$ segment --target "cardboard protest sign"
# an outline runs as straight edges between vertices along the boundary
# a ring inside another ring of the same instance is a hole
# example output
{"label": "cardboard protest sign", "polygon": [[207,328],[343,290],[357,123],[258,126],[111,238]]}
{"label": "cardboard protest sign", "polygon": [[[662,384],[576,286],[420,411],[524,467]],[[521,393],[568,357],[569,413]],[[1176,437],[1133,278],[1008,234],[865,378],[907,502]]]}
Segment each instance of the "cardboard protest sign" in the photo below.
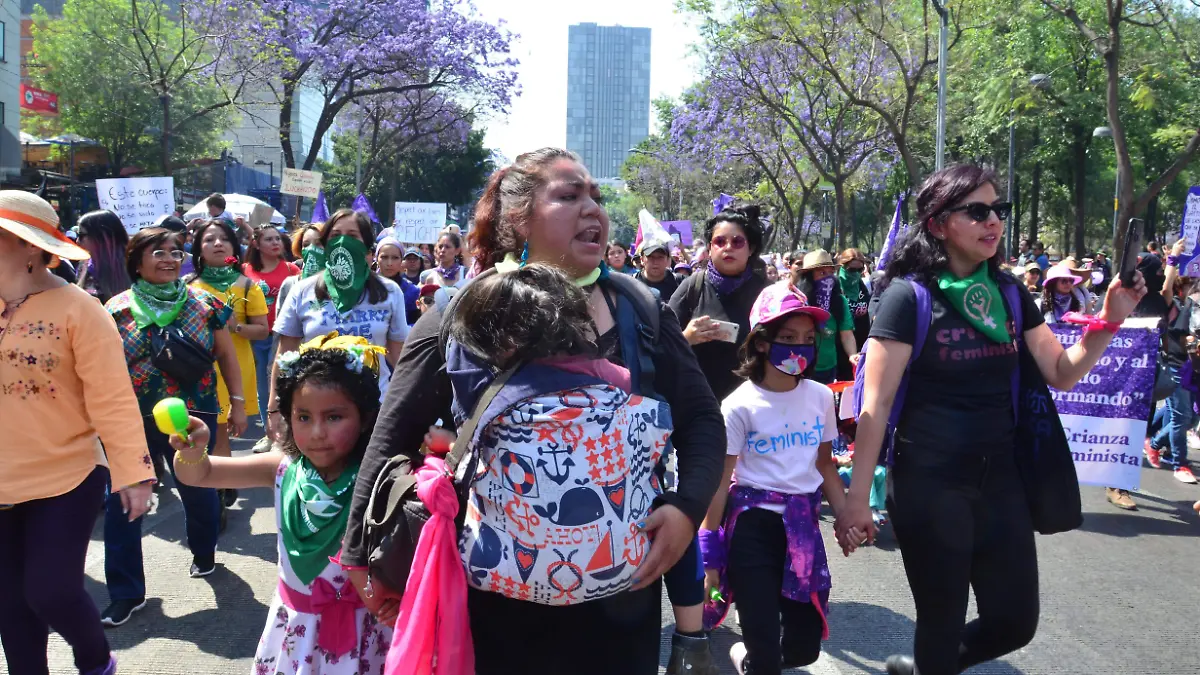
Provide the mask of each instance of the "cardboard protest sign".
{"label": "cardboard protest sign", "polygon": [[249,220],[251,228],[256,228],[261,225],[270,224],[274,212],[273,207],[266,205],[255,205]]}
{"label": "cardboard protest sign", "polygon": [[1189,191],[1185,202],[1181,228],[1181,237],[1185,242],[1185,247],[1178,264],[1181,275],[1193,277],[1200,276],[1200,186],[1193,186]]}
{"label": "cardboard protest sign", "polygon": [[[1151,409],[1156,373],[1159,331],[1153,319],[1130,319],[1115,335],[1103,357],[1070,391],[1050,390],[1070,445],[1080,483],[1135,491],[1140,485],[1143,441]],[[1068,324],[1051,324],[1051,329],[1064,347],[1069,347],[1082,338],[1082,327]]]}
{"label": "cardboard protest sign", "polygon": [[445,227],[447,210],[445,203],[415,203],[397,202],[395,205],[394,220],[392,228],[393,236],[403,243],[412,244],[418,244],[422,243],[433,244],[437,242],[438,233]]}
{"label": "cardboard protest sign", "polygon": [[316,199],[320,191],[322,179],[322,174],[318,172],[308,171],[284,167],[280,193],[285,194]]}
{"label": "cardboard protest sign", "polygon": [[161,215],[173,213],[175,206],[173,177],[138,177],[115,179],[97,179],[96,186],[100,208],[112,211],[118,215],[128,233],[132,234],[143,228],[153,225]]}

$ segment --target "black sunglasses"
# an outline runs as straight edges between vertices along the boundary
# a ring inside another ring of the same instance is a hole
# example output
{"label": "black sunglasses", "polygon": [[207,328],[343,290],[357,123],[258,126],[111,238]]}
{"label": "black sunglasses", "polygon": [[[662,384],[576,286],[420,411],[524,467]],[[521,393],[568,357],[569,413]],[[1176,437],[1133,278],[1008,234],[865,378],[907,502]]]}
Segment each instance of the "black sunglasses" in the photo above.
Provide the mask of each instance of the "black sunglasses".
{"label": "black sunglasses", "polygon": [[988,204],[980,202],[974,202],[947,209],[946,213],[961,212],[965,212],[968,217],[977,222],[986,221],[990,213],[994,212],[1000,221],[1006,221],[1010,216],[1012,209],[1012,203],[1008,202],[1000,202],[993,204]]}

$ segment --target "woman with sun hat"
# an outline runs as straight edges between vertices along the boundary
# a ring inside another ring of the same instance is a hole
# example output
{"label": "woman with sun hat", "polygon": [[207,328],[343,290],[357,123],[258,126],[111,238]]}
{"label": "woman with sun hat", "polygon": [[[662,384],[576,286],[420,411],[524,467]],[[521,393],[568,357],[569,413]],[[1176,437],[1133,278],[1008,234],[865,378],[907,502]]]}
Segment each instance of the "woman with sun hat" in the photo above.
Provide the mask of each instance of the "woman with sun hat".
{"label": "woman with sun hat", "polygon": [[92,530],[109,482],[131,521],[147,511],[154,475],[144,436],[127,432],[141,424],[141,417],[123,356],[121,339],[105,308],[83,289],[65,282],[50,271],[61,259],[86,260],[90,255],[59,231],[57,212],[43,199],[25,191],[0,190],[0,348],[0,426],[6,439],[0,447],[0,637],[10,673],[47,672],[46,641],[51,630],[60,634],[73,649],[76,669],[87,675],[110,675],[116,669],[96,607],[84,587],[84,562]]}

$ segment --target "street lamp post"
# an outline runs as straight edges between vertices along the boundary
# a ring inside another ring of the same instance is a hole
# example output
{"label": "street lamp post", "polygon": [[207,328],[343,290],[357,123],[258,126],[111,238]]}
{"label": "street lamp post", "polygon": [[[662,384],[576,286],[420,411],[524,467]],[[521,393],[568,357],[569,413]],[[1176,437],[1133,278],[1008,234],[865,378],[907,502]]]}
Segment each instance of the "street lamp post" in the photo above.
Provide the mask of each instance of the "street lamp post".
{"label": "street lamp post", "polygon": [[274,188],[273,161],[266,161],[259,159],[254,162],[255,165],[260,166],[265,165],[269,166],[270,187]]}
{"label": "street lamp post", "polygon": [[936,170],[940,170],[944,167],[946,110],[946,77],[948,42],[948,21],[949,13],[948,9],[941,0],[932,0],[934,7],[940,18],[938,69],[938,85],[936,135]]}
{"label": "street lamp post", "polygon": [[[1120,168],[1118,164],[1115,174],[1113,213],[1112,238],[1115,243],[1117,235],[1119,211],[1120,185]],[[1113,134],[1111,128],[1105,126],[1096,128],[1093,133],[1093,138],[1112,138]]]}

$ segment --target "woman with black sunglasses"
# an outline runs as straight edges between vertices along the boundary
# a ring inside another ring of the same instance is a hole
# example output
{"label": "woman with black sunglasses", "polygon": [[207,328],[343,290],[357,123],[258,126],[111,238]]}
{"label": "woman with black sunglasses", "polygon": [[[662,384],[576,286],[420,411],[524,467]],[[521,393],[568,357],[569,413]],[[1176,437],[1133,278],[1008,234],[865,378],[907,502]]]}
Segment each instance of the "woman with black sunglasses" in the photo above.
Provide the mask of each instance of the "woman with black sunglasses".
{"label": "woman with black sunglasses", "polygon": [[[1024,286],[999,268],[1002,258],[999,248],[1012,205],[1000,201],[992,172],[963,164],[930,175],[917,197],[918,217],[880,279],[878,311],[871,329],[865,369],[864,403],[857,430],[855,463],[874,465],[884,443],[888,418],[906,369],[909,380],[895,433],[887,503],[916,607],[915,658],[894,655],[886,662],[888,675],[947,675],[1020,649],[1034,637],[1039,613],[1038,576],[1034,530],[1014,452],[1015,427],[1011,383],[1019,362],[1018,332],[1046,382],[1059,390],[1070,390],[1102,356],[1114,332],[1146,292],[1140,276],[1132,288],[1110,285],[1101,319],[1085,328],[1083,339],[1064,351]],[[851,528],[874,531],[869,505],[872,472],[856,472],[835,530],[841,539]],[[931,300],[930,324],[921,351],[910,364],[918,319],[915,285],[923,286]],[[1018,327],[1000,288],[1017,285],[1022,317]],[[979,618],[967,623],[968,592],[974,589]]]}

